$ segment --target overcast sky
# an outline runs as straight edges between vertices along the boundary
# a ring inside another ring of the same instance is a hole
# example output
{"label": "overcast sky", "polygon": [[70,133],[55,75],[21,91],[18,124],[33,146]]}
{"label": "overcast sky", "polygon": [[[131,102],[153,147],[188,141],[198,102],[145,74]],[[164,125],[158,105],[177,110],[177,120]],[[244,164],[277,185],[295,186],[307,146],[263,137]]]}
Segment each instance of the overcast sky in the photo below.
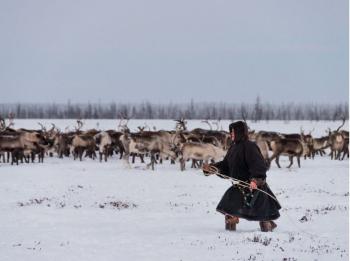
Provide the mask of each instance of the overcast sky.
{"label": "overcast sky", "polygon": [[238,102],[253,102],[259,94],[265,102],[309,102],[334,103],[348,101],[349,46],[348,39],[348,0],[292,0],[286,1],[254,0],[228,1],[214,0],[132,0],[128,1],[106,0],[87,1],[63,0],[22,1],[12,0],[1,0],[0,5],[0,102],[65,102],[69,99],[73,102],[109,102],[114,101],[132,102],[149,101],[162,103],[188,101]]}

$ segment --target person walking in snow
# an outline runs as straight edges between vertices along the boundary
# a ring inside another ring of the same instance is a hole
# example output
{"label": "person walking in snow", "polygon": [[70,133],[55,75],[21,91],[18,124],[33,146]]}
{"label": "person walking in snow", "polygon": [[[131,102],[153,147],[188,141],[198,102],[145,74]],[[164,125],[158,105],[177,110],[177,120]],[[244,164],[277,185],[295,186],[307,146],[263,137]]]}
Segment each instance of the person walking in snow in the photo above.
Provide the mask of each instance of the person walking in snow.
{"label": "person walking in snow", "polygon": [[[236,230],[236,226],[239,222],[239,218],[243,218],[250,221],[259,221],[261,231],[266,232],[271,231],[278,226],[272,221],[280,217],[279,210],[281,207],[266,182],[266,172],[268,168],[258,146],[253,142],[249,141],[248,136],[248,128],[245,122],[241,121],[237,121],[229,125],[229,129],[232,141],[232,143],[223,161],[212,164],[204,164],[202,169],[205,175],[217,174],[221,174],[238,180],[250,185],[245,187],[239,184],[233,184],[224,194],[216,209],[218,211],[225,215],[225,228],[232,231]],[[262,193],[263,191],[269,194]]]}

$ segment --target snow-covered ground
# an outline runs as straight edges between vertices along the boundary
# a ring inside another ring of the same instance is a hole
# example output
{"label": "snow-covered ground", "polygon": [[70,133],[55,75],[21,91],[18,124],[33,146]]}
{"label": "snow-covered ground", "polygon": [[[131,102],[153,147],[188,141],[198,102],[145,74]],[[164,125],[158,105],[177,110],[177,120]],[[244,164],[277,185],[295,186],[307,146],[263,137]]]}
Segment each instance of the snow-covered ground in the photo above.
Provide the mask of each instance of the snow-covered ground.
{"label": "snow-covered ground", "polygon": [[[289,159],[281,157],[282,170],[273,163],[268,175],[268,183],[282,205],[281,216],[277,221],[278,227],[274,232],[260,233],[258,223],[241,220],[235,232],[224,231],[224,216],[214,210],[226,189],[230,187],[229,181],[212,176],[204,177],[199,170],[188,169],[183,172],[179,171],[179,164],[172,165],[168,162],[156,166],[156,171],[147,170],[139,161],[130,169],[125,169],[123,163],[115,157],[103,163],[89,159],[79,162],[70,158],[60,159],[55,158],[45,158],[45,163],[23,164],[16,166],[0,163],[0,260],[162,260],[293,260],[349,260],[349,161],[331,161],[329,157],[317,157],[313,160],[302,160],[300,169],[295,165],[290,169],[286,169]],[[340,122],[262,122],[250,125],[254,129],[287,132],[299,132],[301,125],[306,132],[314,129],[315,136],[322,136],[328,127],[336,129]],[[115,128],[117,121],[85,121],[87,128],[96,127],[97,122],[100,129]],[[173,129],[175,121],[147,121],[148,125],[166,129]],[[15,128],[38,128],[37,121],[16,120]],[[46,125],[52,122],[64,129],[67,125],[74,126],[74,121],[50,121]],[[191,121],[188,128],[205,127],[203,123]],[[130,121],[129,126],[134,129],[146,121]],[[227,128],[229,122],[222,122],[223,128]]]}

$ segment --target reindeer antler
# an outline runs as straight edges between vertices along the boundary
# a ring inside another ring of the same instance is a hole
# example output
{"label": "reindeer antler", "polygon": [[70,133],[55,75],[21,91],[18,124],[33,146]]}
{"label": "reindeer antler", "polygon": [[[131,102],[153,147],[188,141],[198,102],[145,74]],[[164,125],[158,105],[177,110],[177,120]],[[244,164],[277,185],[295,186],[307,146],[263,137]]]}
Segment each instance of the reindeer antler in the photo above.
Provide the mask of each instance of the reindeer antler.
{"label": "reindeer antler", "polygon": [[9,113],[8,117],[9,121],[9,125],[6,127],[8,128],[12,126],[14,126],[14,113],[10,112],[12,113]]}
{"label": "reindeer antler", "polygon": [[309,133],[310,136],[311,134],[315,129],[314,127]]}
{"label": "reindeer antler", "polygon": [[216,130],[219,130],[219,122],[217,121],[213,121],[212,124],[215,125],[216,125]]}
{"label": "reindeer antler", "polygon": [[210,128],[210,130],[212,130],[212,126],[209,121],[208,119],[206,120],[202,120],[201,122],[208,124]]}
{"label": "reindeer antler", "polygon": [[345,117],[343,117],[342,120],[342,124],[337,128],[336,132],[337,132],[341,129],[340,128],[344,126],[345,122]]}
{"label": "reindeer antler", "polygon": [[42,129],[42,131],[46,132],[46,128],[42,125],[44,124],[42,124],[39,122],[38,121],[38,126],[39,124]]}
{"label": "reindeer antler", "polygon": [[[129,129],[127,126],[128,123],[130,119],[130,117],[128,117],[125,115],[121,113],[119,113],[120,121],[118,125],[118,129],[128,128]],[[125,124],[122,124],[124,120],[126,120]]]}
{"label": "reindeer antler", "polygon": [[77,121],[78,128],[75,127],[75,129],[77,132],[82,130],[80,129],[83,127],[83,123],[79,118]]}
{"label": "reindeer antler", "polygon": [[56,127],[55,124],[51,123],[52,127],[48,132],[50,133],[54,133],[52,132],[54,131]]}
{"label": "reindeer antler", "polygon": [[177,130],[187,130],[186,123],[187,125],[187,121],[182,117],[181,119],[175,120],[177,122],[176,127]]}

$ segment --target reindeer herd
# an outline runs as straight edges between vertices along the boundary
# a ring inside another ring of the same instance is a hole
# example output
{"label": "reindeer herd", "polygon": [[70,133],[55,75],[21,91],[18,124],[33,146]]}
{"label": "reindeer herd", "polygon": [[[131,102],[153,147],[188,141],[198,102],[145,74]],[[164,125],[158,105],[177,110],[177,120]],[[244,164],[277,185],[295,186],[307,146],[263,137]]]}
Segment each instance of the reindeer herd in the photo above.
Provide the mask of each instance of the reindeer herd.
{"label": "reindeer herd", "polygon": [[[98,157],[101,162],[107,160],[115,155],[129,167],[135,162],[136,156],[145,164],[145,157],[149,158],[147,166],[154,170],[156,164],[162,164],[166,159],[172,164],[179,163],[181,171],[186,169],[186,162],[191,161],[191,168],[199,168],[203,162],[213,162],[220,161],[225,155],[231,144],[230,136],[228,132],[219,129],[217,124],[217,130],[213,130],[208,121],[202,121],[210,125],[210,129],[197,128],[192,130],[188,130],[184,119],[176,120],[176,126],[174,130],[152,130],[148,127],[139,127],[139,132],[131,132],[127,125],[129,120],[120,121],[117,130],[108,130],[102,131],[94,129],[82,131],[83,123],[79,119],[74,131],[61,131],[52,124],[52,128],[48,130],[39,122],[41,129],[13,129],[13,123],[7,124],[4,119],[0,119],[0,164],[9,163],[14,164],[34,162],[43,162],[45,156],[62,158],[67,157],[82,161],[87,157],[94,159]],[[259,146],[268,167],[274,159],[279,168],[281,167],[279,161],[280,156],[288,156],[290,161],[288,168],[292,166],[294,156],[300,168],[300,159],[314,159],[315,155],[324,156],[330,152],[331,159],[342,160],[346,157],[349,158],[349,132],[341,129],[345,123],[344,118],[342,124],[335,130],[328,129],[326,135],[322,137],[312,137],[311,132],[306,135],[302,129],[300,133],[289,134],[267,131],[249,131],[249,138]]]}

